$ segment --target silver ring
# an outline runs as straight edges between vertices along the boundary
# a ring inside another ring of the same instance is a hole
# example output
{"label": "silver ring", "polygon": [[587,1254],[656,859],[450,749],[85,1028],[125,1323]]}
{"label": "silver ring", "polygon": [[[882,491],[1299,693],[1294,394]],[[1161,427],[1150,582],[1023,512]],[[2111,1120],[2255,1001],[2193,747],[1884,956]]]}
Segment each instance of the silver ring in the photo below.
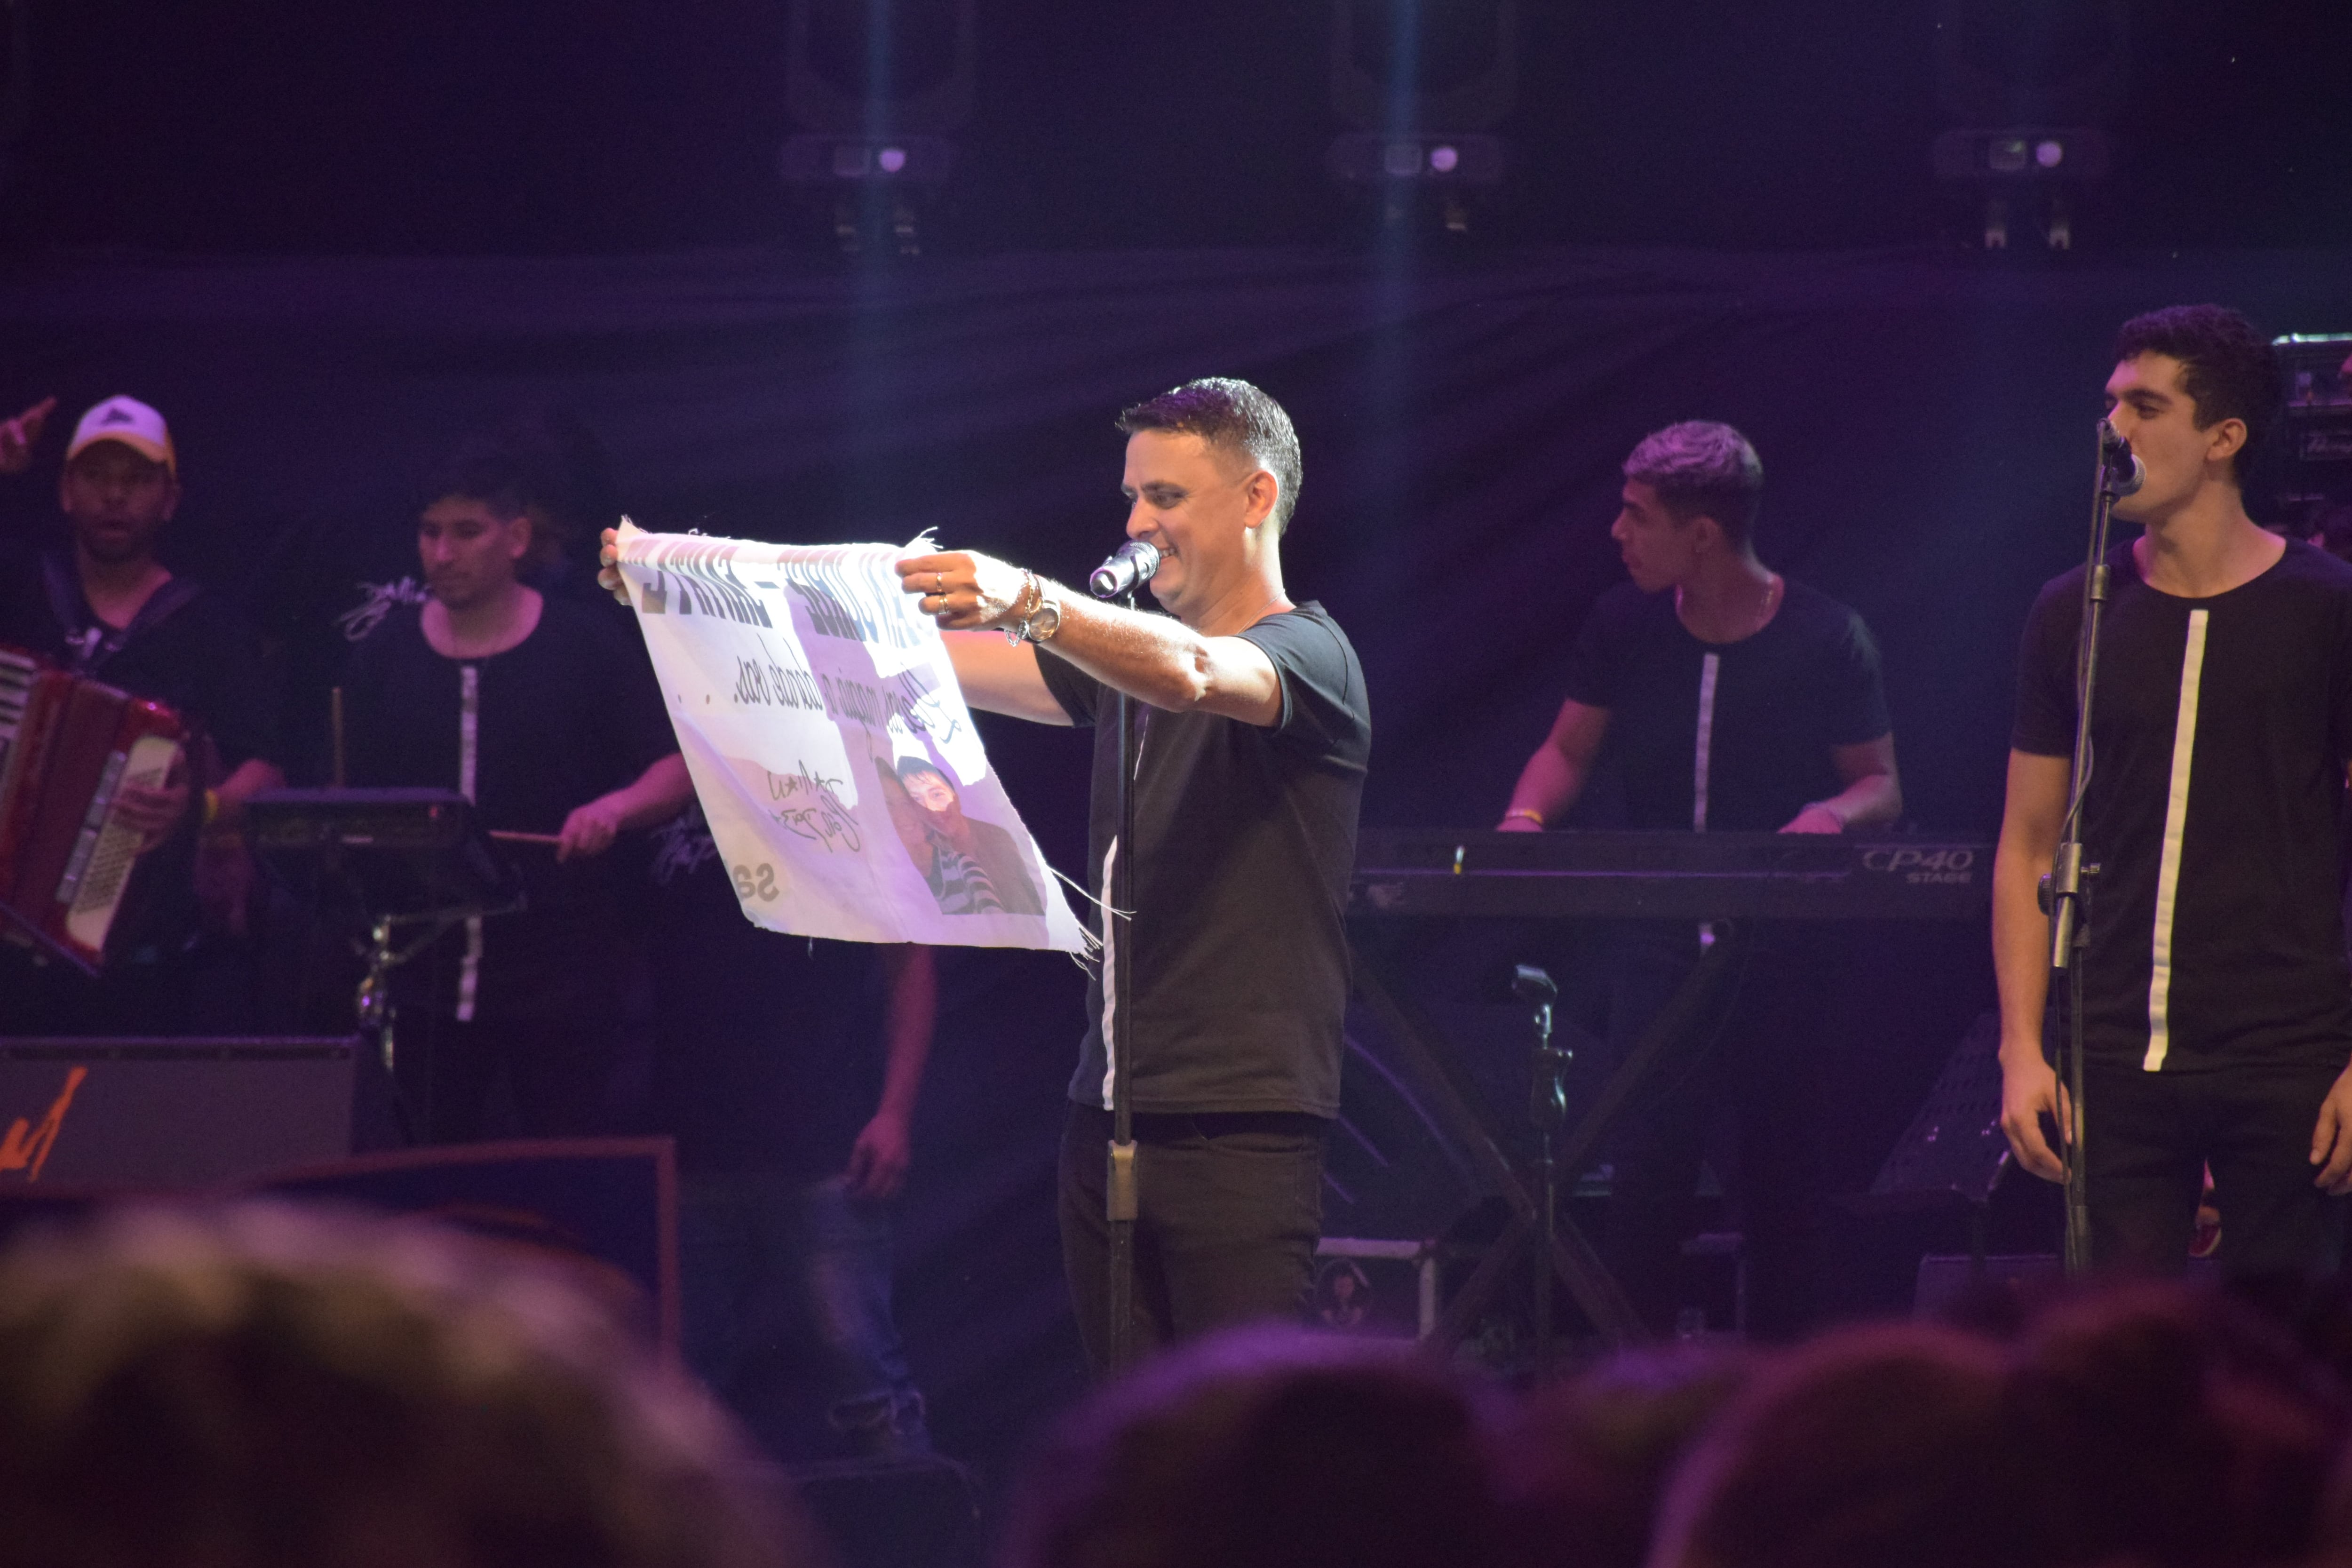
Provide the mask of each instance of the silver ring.
{"label": "silver ring", "polygon": [[939,597],[944,601],[947,592],[945,588],[943,572],[935,572],[935,590]]}

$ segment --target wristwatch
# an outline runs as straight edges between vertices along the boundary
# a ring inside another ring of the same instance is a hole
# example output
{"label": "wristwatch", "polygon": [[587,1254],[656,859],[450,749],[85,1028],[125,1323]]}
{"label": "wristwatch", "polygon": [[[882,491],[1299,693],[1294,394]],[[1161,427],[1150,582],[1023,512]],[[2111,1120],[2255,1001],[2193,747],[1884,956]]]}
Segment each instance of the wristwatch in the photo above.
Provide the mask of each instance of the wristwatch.
{"label": "wristwatch", "polygon": [[1044,585],[1041,579],[1036,603],[1021,628],[1023,639],[1034,643],[1043,643],[1050,640],[1058,631],[1061,616],[1060,605],[1052,589]]}

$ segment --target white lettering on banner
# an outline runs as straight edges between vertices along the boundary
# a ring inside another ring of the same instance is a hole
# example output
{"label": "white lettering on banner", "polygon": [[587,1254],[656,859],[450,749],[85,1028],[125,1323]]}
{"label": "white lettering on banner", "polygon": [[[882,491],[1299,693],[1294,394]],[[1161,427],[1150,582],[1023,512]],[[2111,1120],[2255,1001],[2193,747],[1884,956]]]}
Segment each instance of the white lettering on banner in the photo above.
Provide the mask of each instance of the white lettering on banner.
{"label": "white lettering on banner", "polygon": [[936,626],[901,590],[893,563],[905,552],[882,544],[803,547],[645,532],[624,524],[617,556],[671,721],[715,845],[747,918],[772,931],[842,940],[1084,951],[1085,933],[991,767]]}

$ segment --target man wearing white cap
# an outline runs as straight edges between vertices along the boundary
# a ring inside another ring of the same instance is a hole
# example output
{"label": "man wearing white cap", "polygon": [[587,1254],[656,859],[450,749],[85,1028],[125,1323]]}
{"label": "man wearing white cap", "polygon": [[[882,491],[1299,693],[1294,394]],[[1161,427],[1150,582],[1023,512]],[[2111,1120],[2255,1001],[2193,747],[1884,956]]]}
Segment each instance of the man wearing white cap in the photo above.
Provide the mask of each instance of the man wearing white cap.
{"label": "man wearing white cap", "polygon": [[116,930],[107,976],[94,986],[52,973],[32,990],[49,994],[45,1028],[170,1033],[185,1026],[184,971],[199,930],[192,872],[198,832],[232,829],[247,797],[283,782],[275,761],[274,701],[258,636],[225,600],[171,571],[156,558],[156,543],[181,500],[176,453],[163,416],[135,398],[114,395],[82,415],[68,445],[58,492],[71,545],[8,569],[0,584],[0,641],[26,647],[76,672],[173,707],[192,729],[195,773],[155,791],[124,786],[118,799],[127,817],[146,831],[151,858],[141,872],[138,901]]}

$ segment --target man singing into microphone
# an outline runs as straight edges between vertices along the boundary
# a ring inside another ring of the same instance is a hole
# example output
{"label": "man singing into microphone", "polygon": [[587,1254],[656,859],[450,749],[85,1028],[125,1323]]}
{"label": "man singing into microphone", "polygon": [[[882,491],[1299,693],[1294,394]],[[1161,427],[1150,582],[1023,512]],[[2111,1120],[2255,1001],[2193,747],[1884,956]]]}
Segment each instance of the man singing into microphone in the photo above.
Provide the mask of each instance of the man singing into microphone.
{"label": "man singing into microphone", "polygon": [[[1133,954],[1111,939],[1088,993],[1088,1020],[1062,1148],[1060,1215],[1066,1272],[1091,1362],[1108,1365],[1106,1149],[1111,1131],[1106,1035],[1124,1045],[1139,1156],[1135,1340],[1139,1350],[1249,1318],[1301,1316],[1311,1288],[1326,1129],[1339,1110],[1341,1020],[1349,977],[1342,920],[1371,730],[1362,675],[1349,641],[1320,605],[1287,597],[1278,548],[1302,479],[1299,447],[1287,414],[1265,393],[1242,381],[1206,378],[1125,411],[1128,534],[1160,552],[1150,589],[1168,616],[1109,607],[989,556],[959,551],[899,562],[904,586],[944,628],[967,701],[1040,723],[1096,725],[1090,857],[1098,895],[1107,899],[1118,845],[1116,691],[1137,698]],[[1118,968],[1132,964],[1133,1028],[1110,1016]]]}
{"label": "man singing into microphone", "polygon": [[[2250,521],[2241,493],[2252,452],[2281,396],[2272,351],[2242,316],[2215,306],[2153,311],[2124,325],[2105,394],[2110,419],[2144,468],[2144,482],[2113,510],[2145,531],[2112,551],[2093,706],[2093,755],[2079,827],[2089,877],[2084,981],[2085,1169],[2092,1253],[2100,1265],[2169,1272],[2184,1268],[2205,1167],[2224,1219],[2221,1261],[2234,1273],[2321,1273],[2338,1260],[2342,1195],[2352,1184],[2352,1011],[2339,900],[2338,814],[2352,752],[2352,567]],[[2049,1180],[2063,1179],[2054,1135],[2063,1100],[2043,1040],[2051,935],[2036,893],[2065,827],[2077,708],[2076,663],[2084,572],[2079,567],[2043,588],[2026,627],[1995,886],[1993,935],[2002,1010],[2003,1128],[2021,1163]]]}
{"label": "man singing into microphone", "polygon": [[[1721,423],[1687,420],[1648,436],[1624,460],[1621,510],[1611,529],[1632,580],[1601,597],[1578,637],[1564,701],[1549,734],[1527,763],[1499,826],[1533,832],[1559,820],[1582,792],[1607,742],[1622,774],[1629,827],[1667,830],[1738,830],[1832,834],[1894,820],[1902,808],[1891,727],[1874,641],[1854,612],[1765,566],[1752,543],[1763,482],[1761,461],[1740,432]],[[1763,1337],[1790,1337],[1810,1326],[1821,1193],[1811,1021],[1835,970],[1836,933],[1783,924],[1758,931],[1737,1017],[1723,1048],[1677,1071],[1632,1116],[1615,1145],[1606,1251],[1613,1272],[1654,1331],[1675,1326],[1680,1242],[1696,1227],[1693,1203],[1709,1124],[1719,1103],[1736,1110],[1740,1155],[1733,1184],[1750,1270],[1750,1327]],[[1701,931],[1693,921],[1625,921],[1613,933],[1608,1036],[1622,1061],[1701,956]]]}

